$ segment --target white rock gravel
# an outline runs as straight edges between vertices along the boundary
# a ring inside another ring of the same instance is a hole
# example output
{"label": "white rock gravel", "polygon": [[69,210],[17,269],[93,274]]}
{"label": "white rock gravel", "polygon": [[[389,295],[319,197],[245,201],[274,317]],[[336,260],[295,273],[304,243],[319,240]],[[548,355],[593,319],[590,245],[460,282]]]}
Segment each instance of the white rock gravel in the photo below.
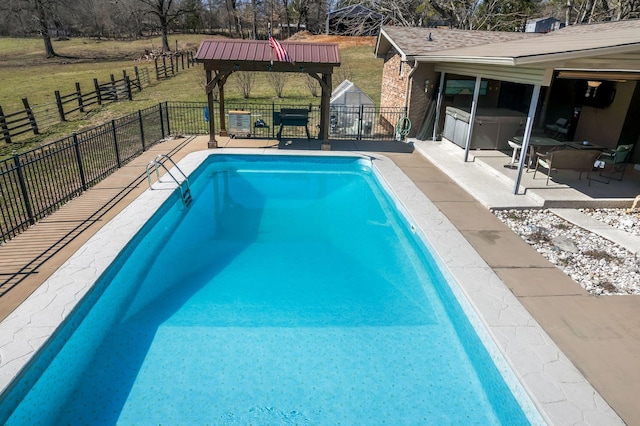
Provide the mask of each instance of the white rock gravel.
{"label": "white rock gravel", "polygon": [[[626,295],[631,294],[640,295],[640,257],[612,242],[562,219],[547,209],[527,210],[491,210],[495,215],[551,262],[562,270],[585,289],[595,295]],[[581,209],[580,211],[604,223],[624,230],[631,233],[640,234],[640,213],[628,213],[623,209]]]}

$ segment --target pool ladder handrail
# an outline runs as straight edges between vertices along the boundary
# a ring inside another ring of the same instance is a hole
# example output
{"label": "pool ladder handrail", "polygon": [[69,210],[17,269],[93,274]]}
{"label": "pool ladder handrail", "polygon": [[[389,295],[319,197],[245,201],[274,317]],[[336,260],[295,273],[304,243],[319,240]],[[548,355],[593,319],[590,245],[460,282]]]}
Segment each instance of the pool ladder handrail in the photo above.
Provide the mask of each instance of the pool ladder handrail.
{"label": "pool ladder handrail", "polygon": [[[181,198],[185,207],[189,207],[192,201],[192,197],[190,189],[188,177],[186,175],[172,159],[167,154],[158,154],[155,159],[151,161],[147,164],[146,171],[147,178],[150,188],[153,189],[152,184],[151,172],[150,169],[154,167],[158,182],[161,182],[159,171],[159,167],[162,167],[165,171],[173,180],[175,182],[181,193]],[[183,178],[182,183],[177,179],[165,165],[161,160],[168,160],[174,168],[182,174]]]}

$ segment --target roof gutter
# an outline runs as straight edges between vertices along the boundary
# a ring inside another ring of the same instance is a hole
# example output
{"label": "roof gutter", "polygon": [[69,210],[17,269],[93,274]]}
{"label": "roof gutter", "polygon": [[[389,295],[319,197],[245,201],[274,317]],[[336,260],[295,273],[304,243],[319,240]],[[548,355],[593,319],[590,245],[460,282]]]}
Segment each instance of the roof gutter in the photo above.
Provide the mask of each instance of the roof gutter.
{"label": "roof gutter", "polygon": [[585,49],[563,52],[533,54],[525,56],[475,56],[447,54],[448,55],[428,55],[416,56],[416,60],[427,62],[448,62],[511,66],[530,65],[585,58],[585,53],[594,56],[599,54],[607,55],[632,52],[636,52],[640,44],[635,43],[613,47],[609,47]]}

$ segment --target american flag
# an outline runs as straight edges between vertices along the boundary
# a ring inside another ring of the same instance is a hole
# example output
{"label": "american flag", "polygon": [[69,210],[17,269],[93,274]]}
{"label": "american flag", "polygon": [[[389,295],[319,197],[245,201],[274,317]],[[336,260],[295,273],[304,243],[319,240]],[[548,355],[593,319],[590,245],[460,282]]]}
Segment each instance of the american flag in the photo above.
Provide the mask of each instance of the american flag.
{"label": "american flag", "polygon": [[278,41],[269,34],[269,42],[272,49],[274,50],[277,60],[286,62],[293,63],[293,61],[286,50],[284,48]]}

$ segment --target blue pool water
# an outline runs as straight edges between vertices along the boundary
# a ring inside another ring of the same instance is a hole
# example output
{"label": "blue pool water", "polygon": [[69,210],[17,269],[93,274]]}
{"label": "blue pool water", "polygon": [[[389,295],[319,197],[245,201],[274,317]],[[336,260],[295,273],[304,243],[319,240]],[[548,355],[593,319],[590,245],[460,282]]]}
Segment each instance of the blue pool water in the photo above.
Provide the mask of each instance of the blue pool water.
{"label": "blue pool water", "polygon": [[527,418],[467,320],[435,262],[380,185],[366,160],[343,157],[245,156],[214,155],[193,174],[191,186],[194,202],[187,210],[175,195],[122,253],[36,361],[4,403],[12,410],[6,424],[145,424],[302,425],[529,424]]}

